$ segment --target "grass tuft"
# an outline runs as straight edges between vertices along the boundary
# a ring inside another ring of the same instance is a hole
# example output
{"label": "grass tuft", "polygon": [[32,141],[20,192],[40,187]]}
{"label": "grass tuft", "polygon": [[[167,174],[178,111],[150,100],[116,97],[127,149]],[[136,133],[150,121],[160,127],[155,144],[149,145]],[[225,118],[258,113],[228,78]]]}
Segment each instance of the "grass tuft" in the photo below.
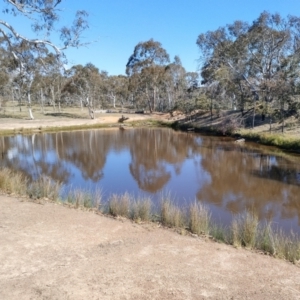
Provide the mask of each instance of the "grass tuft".
{"label": "grass tuft", "polygon": [[42,175],[38,180],[33,182],[29,185],[27,189],[27,193],[29,197],[34,199],[47,198],[53,201],[57,201],[59,200],[59,196],[61,189],[61,185],[59,182],[55,182],[50,178],[46,176]]}
{"label": "grass tuft", "polygon": [[27,186],[27,179],[20,173],[15,173],[11,171],[11,170],[7,168],[3,168],[0,172],[0,190],[4,191],[5,193],[12,194],[17,194],[22,195],[26,194]]}
{"label": "grass tuft", "polygon": [[210,222],[211,214],[210,214],[208,209],[204,205],[196,201],[190,205],[189,210],[189,230],[193,233],[198,235],[205,234],[209,234],[210,228]]}
{"label": "grass tuft", "polygon": [[300,260],[300,239],[298,235],[293,232],[292,232],[288,235],[287,235],[280,230],[278,230],[275,234],[274,240],[275,248],[275,253],[274,253],[276,257],[283,258],[293,263],[295,263]]}
{"label": "grass tuft", "polygon": [[138,222],[141,221],[150,221],[151,219],[151,211],[152,203],[150,198],[144,198],[136,200],[135,199],[132,203],[131,214],[131,219]]}
{"label": "grass tuft", "polygon": [[177,228],[184,227],[184,215],[181,209],[177,206],[171,201],[170,195],[163,195],[161,199],[160,208],[160,218],[161,222],[164,226],[173,227]]}
{"label": "grass tuft", "polygon": [[116,216],[120,216],[128,218],[129,217],[130,207],[130,203],[131,197],[128,193],[124,193],[126,194],[120,195],[112,194],[108,200],[108,213],[113,216],[118,217]]}
{"label": "grass tuft", "polygon": [[240,215],[235,216],[232,222],[232,242],[234,246],[244,246],[248,248],[254,248],[255,246],[258,228],[259,221],[258,220],[258,216],[254,212],[246,211],[242,214],[238,214]]}
{"label": "grass tuft", "polygon": [[100,210],[100,209],[102,202],[103,194],[101,189],[96,189],[96,191],[92,192],[85,190],[77,189],[73,189],[75,190],[69,190],[66,197],[65,201],[70,204],[75,206],[75,208],[82,207],[90,209],[94,208],[95,209]]}

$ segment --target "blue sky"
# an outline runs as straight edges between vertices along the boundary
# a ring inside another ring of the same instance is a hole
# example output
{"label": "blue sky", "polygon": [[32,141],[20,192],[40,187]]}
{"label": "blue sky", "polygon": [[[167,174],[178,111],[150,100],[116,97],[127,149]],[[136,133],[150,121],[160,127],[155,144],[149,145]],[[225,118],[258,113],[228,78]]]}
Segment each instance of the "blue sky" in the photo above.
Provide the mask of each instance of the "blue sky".
{"label": "blue sky", "polygon": [[[261,12],[266,10],[272,13],[279,12],[282,16],[293,15],[300,16],[300,0],[294,0],[173,0],[87,0],[83,1],[75,0],[64,0],[59,6],[62,10],[62,22],[71,22],[76,10],[83,9],[89,12],[89,29],[83,35],[83,42],[91,42],[88,46],[66,51],[70,64],[84,64],[91,62],[101,70],[105,70],[111,75],[125,74],[125,67],[129,57],[133,52],[135,45],[142,41],[146,41],[151,38],[160,42],[169,54],[171,59],[178,55],[187,71],[197,71],[199,54],[196,42],[198,35],[209,30],[213,30],[237,20],[241,20],[251,22],[258,17]],[[20,18],[9,17],[9,20],[27,32],[25,24]]]}

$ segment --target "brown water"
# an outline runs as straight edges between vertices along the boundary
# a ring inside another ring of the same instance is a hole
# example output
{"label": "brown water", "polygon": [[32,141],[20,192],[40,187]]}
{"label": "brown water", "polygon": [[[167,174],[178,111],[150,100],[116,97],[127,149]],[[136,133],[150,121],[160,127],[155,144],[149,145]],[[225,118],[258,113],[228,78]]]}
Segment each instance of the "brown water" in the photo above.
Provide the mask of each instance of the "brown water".
{"label": "brown water", "polygon": [[162,193],[169,192],[183,208],[191,201],[197,199],[202,201],[210,207],[214,219],[224,224],[229,224],[233,214],[242,212],[247,208],[256,210],[259,214],[260,220],[270,219],[287,231],[291,229],[300,233],[300,157],[279,152],[272,148],[248,143],[240,145],[227,138],[210,137],[173,131],[168,129],[134,129],[118,130],[111,129],[56,133],[52,134],[37,134],[25,136],[0,137],[0,166],[24,172],[32,180],[43,174],[74,188],[93,189],[101,187],[106,197],[113,193],[121,194],[127,192],[136,195],[150,195],[155,203]]}

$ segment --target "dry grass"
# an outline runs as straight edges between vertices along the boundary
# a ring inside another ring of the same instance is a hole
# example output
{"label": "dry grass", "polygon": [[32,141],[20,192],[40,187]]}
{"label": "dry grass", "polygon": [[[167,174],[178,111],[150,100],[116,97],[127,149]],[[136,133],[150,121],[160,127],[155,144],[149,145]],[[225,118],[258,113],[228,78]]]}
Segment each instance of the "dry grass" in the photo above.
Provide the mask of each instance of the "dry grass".
{"label": "dry grass", "polygon": [[286,234],[281,230],[272,228],[272,223],[266,223],[258,230],[258,234],[256,244],[256,248],[279,258],[285,259],[291,262],[295,263],[300,260],[300,237],[296,234],[294,232],[290,232],[290,234]]}
{"label": "dry grass", "polygon": [[160,205],[160,219],[161,223],[165,226],[178,228],[183,227],[184,227],[185,223],[184,213],[183,212],[181,208],[177,206],[173,203],[169,194],[165,195],[161,195]]}
{"label": "dry grass", "polygon": [[5,168],[0,170],[0,190],[4,191],[6,193],[10,194],[14,194],[25,195],[27,190],[27,179],[20,173],[16,173],[7,168]]}
{"label": "dry grass", "polygon": [[31,183],[27,188],[27,193],[29,197],[34,199],[47,198],[53,201],[57,201],[59,200],[59,196],[61,189],[61,185],[59,182],[55,182],[50,178],[46,176],[41,176],[38,180]]}
{"label": "dry grass", "polygon": [[67,194],[66,197],[65,202],[67,202],[77,208],[80,207],[84,207],[84,208],[100,210],[102,203],[103,194],[102,189],[96,189],[94,192],[86,190],[76,189],[70,189]]}
{"label": "dry grass", "polygon": [[274,255],[280,258],[283,258],[291,262],[295,263],[300,260],[300,240],[299,236],[292,232],[288,235],[287,235],[280,230],[276,233],[275,231],[274,240],[275,247],[275,251]]}
{"label": "dry grass", "polygon": [[248,248],[254,248],[255,246],[256,240],[259,221],[258,222],[258,217],[254,212],[248,211],[246,211],[242,214],[238,214],[240,215],[235,216],[232,222],[232,242],[234,246],[244,246]]}
{"label": "dry grass", "polygon": [[151,219],[151,211],[152,203],[150,198],[140,198],[142,199],[133,200],[133,202],[131,204],[131,219],[137,222],[142,221],[150,221]]}
{"label": "dry grass", "polygon": [[127,193],[126,193],[122,195],[119,195],[113,194],[109,197],[108,202],[108,213],[113,216],[117,217],[118,216],[129,218],[130,214],[130,202],[132,201],[132,197]]}
{"label": "dry grass", "polygon": [[203,234],[209,234],[210,228],[210,223],[211,215],[207,207],[200,203],[195,201],[195,202],[190,205],[189,210],[189,230],[193,233],[198,235]]}

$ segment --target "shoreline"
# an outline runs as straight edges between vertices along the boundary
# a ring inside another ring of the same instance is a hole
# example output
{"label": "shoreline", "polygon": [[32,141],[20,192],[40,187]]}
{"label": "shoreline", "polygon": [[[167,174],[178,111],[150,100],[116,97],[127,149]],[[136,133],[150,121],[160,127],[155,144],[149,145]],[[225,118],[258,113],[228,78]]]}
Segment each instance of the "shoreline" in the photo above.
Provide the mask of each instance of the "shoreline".
{"label": "shoreline", "polygon": [[122,218],[113,218],[77,209],[69,209],[56,203],[45,202],[37,204],[14,196],[0,195],[0,238],[2,242],[0,257],[3,263],[0,269],[0,297],[4,299],[40,299],[44,298],[73,299],[159,299],[201,299],[205,298],[216,299],[267,299],[298,299],[300,295],[300,268],[284,261],[246,249],[239,249],[201,237],[182,235],[152,223],[139,224]]}
{"label": "shoreline", "polygon": [[94,193],[78,189],[71,190],[62,197],[61,191],[62,185],[45,176],[41,176],[38,180],[29,183],[28,179],[18,172],[12,172],[9,168],[0,169],[0,191],[9,195],[18,195],[39,204],[50,202],[73,208],[87,210],[104,215],[118,218],[119,217],[139,223],[145,222],[160,225],[168,228],[172,228],[181,234],[188,235],[204,236],[212,240],[239,248],[245,248],[263,252],[265,254],[288,261],[300,266],[300,238],[298,234],[291,232],[289,234],[285,233],[279,228],[274,228],[271,221],[265,224],[260,222],[256,211],[246,210],[237,215],[233,218],[230,226],[225,227],[212,221],[210,209],[202,203],[198,201],[191,203],[184,209],[177,205],[171,195],[162,195],[158,206],[154,207],[152,199],[148,197],[134,197],[130,193],[118,194],[111,194],[104,203],[102,189],[92,192]]}
{"label": "shoreline", "polygon": [[[207,114],[202,115],[196,120],[187,121],[191,118],[184,115],[177,117],[172,117],[168,114],[153,113],[153,114],[105,113],[97,113],[93,120],[84,115],[80,115],[77,110],[76,114],[70,114],[65,113],[44,115],[36,113],[36,119],[32,120],[24,118],[14,118],[10,116],[0,118],[0,136],[22,134],[79,130],[106,128],[116,128],[121,126],[136,127],[168,127],[179,130],[190,132],[196,132],[209,135],[220,136],[226,135],[238,139],[245,139],[246,142],[249,141],[268,146],[274,146],[281,150],[293,153],[300,154],[300,126],[295,125],[293,130],[286,131],[283,135],[278,129],[273,123],[273,127],[277,129],[270,133],[267,128],[269,124],[261,124],[252,129],[241,129],[225,133],[221,131],[222,122],[226,121],[226,116],[217,118],[215,117],[213,121],[210,120]],[[118,121],[123,116],[129,119],[123,123],[119,123]]]}

